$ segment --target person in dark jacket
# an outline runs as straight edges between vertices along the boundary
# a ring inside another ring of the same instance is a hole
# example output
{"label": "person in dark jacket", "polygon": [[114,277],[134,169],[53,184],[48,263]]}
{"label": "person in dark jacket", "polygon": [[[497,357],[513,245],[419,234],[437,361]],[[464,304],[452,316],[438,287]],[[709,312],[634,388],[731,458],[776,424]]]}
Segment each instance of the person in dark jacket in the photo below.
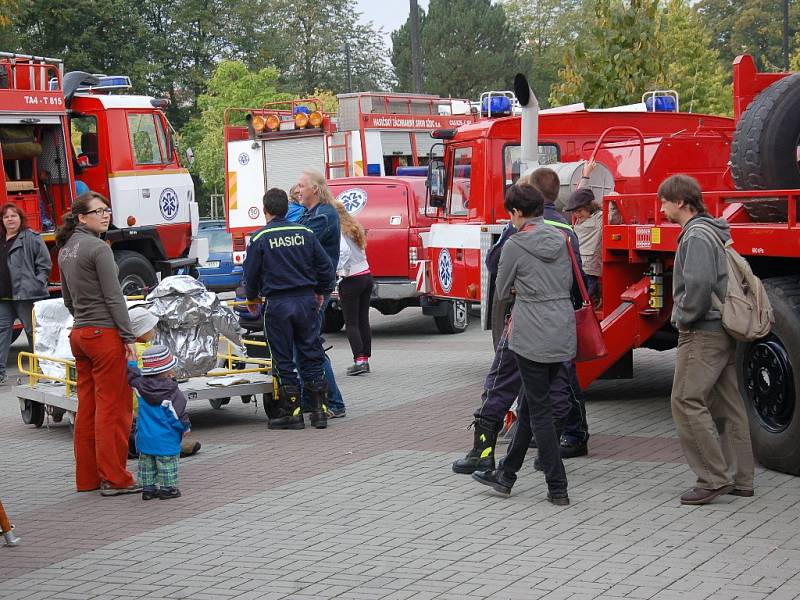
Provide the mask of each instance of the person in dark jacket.
{"label": "person in dark jacket", "polygon": [[[303,172],[296,186],[297,198],[306,210],[298,222],[313,231],[329,258],[335,271],[339,260],[341,230],[339,216],[334,205],[335,201],[324,177],[321,173],[308,169]],[[332,419],[346,416],[346,408],[340,391],[336,383],[329,357],[326,354],[324,367],[328,388],[328,414]],[[330,300],[330,293],[324,297],[322,307],[319,313],[319,333],[321,333],[324,315]],[[324,345],[322,337],[320,343]]]}
{"label": "person in dark jacket", "polygon": [[300,429],[304,427],[300,398],[299,380],[295,365],[295,349],[297,356],[297,366],[310,402],[312,427],[323,428],[327,427],[326,382],[324,371],[324,352],[319,334],[319,313],[326,295],[330,295],[335,283],[334,268],[318,239],[310,228],[287,221],[288,199],[283,189],[271,188],[264,196],[264,209],[267,225],[252,235],[244,266],[244,280],[247,300],[253,302],[261,296],[265,298],[265,332],[273,362],[273,372],[279,383],[278,401],[270,403],[268,414],[270,429]]}
{"label": "person in dark jacket", "polygon": [[128,383],[139,395],[136,442],[139,453],[139,481],[142,486],[142,500],[149,500],[157,497],[161,499],[172,499],[180,497],[181,493],[177,486],[182,436],[191,429],[186,406],[187,402],[174,377],[177,360],[164,345],[155,345],[143,352],[141,372],[133,360],[128,365]]}
{"label": "person in dark jacket", "polygon": [[571,291],[574,277],[568,247],[569,242],[558,229],[545,223],[542,217],[544,200],[539,190],[529,184],[515,184],[506,192],[505,205],[518,232],[504,246],[498,268],[496,294],[500,301],[510,299],[513,288],[516,297],[509,334],[509,348],[517,361],[524,385],[524,393],[520,400],[519,424],[505,457],[494,470],[473,472],[473,479],[505,495],[509,494],[523,463],[533,432],[537,440],[538,454],[548,487],[547,500],[556,505],[569,505],[566,476],[559,450],[559,422],[554,417],[554,408],[550,393],[552,384],[563,363],[574,358],[576,347],[575,317]]}
{"label": "person in dark jacket", "polygon": [[12,203],[7,203],[0,208],[0,385],[6,382],[6,364],[12,336],[14,320],[18,318],[22,322],[30,347],[33,339],[32,317],[33,305],[36,300],[48,298],[49,294],[47,285],[52,266],[49,252],[42,238],[28,227],[26,216],[22,210]]}

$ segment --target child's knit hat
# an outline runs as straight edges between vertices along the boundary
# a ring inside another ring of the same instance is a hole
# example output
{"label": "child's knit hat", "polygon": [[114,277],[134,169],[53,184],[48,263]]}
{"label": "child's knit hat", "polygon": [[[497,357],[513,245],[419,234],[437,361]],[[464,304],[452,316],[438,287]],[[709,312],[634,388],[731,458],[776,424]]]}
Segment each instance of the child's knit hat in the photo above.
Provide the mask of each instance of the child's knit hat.
{"label": "child's knit hat", "polygon": [[167,347],[163,345],[155,345],[145,350],[142,356],[142,367],[141,371],[143,375],[155,375],[171,370],[177,363],[177,359],[172,355]]}

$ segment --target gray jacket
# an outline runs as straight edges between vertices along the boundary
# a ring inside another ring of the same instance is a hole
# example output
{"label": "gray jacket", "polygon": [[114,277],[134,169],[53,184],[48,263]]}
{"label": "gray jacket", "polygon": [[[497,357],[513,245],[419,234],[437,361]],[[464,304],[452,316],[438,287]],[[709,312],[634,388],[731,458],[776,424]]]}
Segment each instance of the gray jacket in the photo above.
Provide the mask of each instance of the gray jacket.
{"label": "gray jacket", "polygon": [[[722,243],[730,239],[730,229],[725,219],[715,219],[705,213],[695,217],[687,222],[678,238],[678,243],[673,270],[673,308],[671,318],[672,324],[680,331],[695,329],[722,331],[720,308],[712,306],[712,291],[719,299],[724,299],[727,291],[727,263]],[[709,225],[714,229],[717,237],[703,226],[698,226],[699,222]]]}
{"label": "gray jacket", "polygon": [[501,300],[510,300],[512,287],[516,292],[516,300],[512,313],[512,325],[509,348],[516,353],[532,361],[543,363],[557,363],[573,359],[576,352],[576,331],[574,309],[571,298],[571,290],[573,283],[573,271],[564,235],[555,227],[545,224],[542,217],[530,220],[535,225],[532,229],[515,234],[506,241],[500,257],[496,285],[496,295]]}
{"label": "gray jacket", "polygon": [[11,277],[13,300],[36,300],[49,297],[48,282],[52,266],[50,254],[44,242],[39,235],[29,229],[24,229],[19,232],[8,253],[8,265]]}

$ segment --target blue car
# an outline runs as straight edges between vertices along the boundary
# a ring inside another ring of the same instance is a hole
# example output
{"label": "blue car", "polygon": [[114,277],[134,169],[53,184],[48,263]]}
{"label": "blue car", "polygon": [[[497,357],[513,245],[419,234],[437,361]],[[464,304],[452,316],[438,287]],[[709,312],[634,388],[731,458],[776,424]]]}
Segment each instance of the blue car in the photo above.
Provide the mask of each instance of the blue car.
{"label": "blue car", "polygon": [[202,266],[198,267],[199,279],[209,290],[220,291],[235,290],[240,284],[243,272],[242,265],[234,265],[233,260],[231,235],[226,231],[224,221],[201,221],[198,235],[208,239],[209,253],[207,262]]}

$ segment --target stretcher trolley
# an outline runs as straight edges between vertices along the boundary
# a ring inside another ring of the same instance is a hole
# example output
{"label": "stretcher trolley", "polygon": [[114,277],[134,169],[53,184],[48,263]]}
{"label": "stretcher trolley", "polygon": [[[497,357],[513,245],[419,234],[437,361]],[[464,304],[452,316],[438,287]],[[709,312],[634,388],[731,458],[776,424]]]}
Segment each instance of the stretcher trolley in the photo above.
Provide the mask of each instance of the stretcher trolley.
{"label": "stretcher trolley", "polygon": [[[41,427],[47,418],[59,423],[66,417],[72,425],[78,406],[75,361],[66,359],[26,352],[19,352],[18,365],[21,383],[13,388],[20,403],[21,415],[24,423]],[[206,400],[217,410],[229,402],[232,397],[239,396],[244,403],[257,402],[260,395],[264,407],[273,395],[273,380],[271,376],[271,360],[267,358],[245,357],[235,353],[235,346],[225,339],[225,352],[218,352],[220,366],[199,377],[192,377],[179,382],[179,386],[186,396],[188,402]],[[266,344],[263,340],[244,339],[249,354],[263,357]],[[48,367],[49,374],[42,369],[43,365],[62,365],[63,375],[53,374],[53,369]]]}

